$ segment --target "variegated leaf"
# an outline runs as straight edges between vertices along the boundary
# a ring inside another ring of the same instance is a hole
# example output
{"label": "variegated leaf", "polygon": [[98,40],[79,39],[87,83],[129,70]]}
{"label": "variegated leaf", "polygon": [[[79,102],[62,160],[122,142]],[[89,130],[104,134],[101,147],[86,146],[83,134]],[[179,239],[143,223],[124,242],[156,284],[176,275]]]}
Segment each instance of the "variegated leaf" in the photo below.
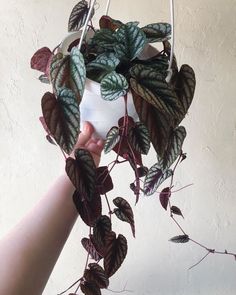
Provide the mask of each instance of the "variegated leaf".
{"label": "variegated leaf", "polygon": [[176,243],[185,243],[189,242],[189,236],[187,235],[181,235],[173,237],[168,241],[170,241]]}
{"label": "variegated leaf", "polygon": [[60,52],[53,56],[50,66],[50,80],[52,84],[55,91],[56,93],[59,88],[64,87],[70,88],[70,57],[69,55],[65,56],[62,56],[64,55]]}
{"label": "variegated leaf", "polygon": [[66,170],[67,174],[71,181],[78,191],[81,196],[83,202],[84,199],[85,200],[90,201],[93,199],[95,191],[96,173],[96,167],[92,156],[88,150],[82,149],[77,149],[75,152],[75,159],[71,158],[67,158],[66,163]]}
{"label": "variegated leaf", "polygon": [[86,70],[83,56],[79,49],[75,47],[71,50],[70,57],[70,83],[71,89],[75,92],[78,99],[80,101],[83,95],[84,91],[86,76]]}
{"label": "variegated leaf", "polygon": [[158,42],[162,42],[169,39],[171,34],[171,25],[167,23],[152,23],[154,24],[150,24],[142,28],[142,30],[145,34],[147,38],[149,43]]}
{"label": "variegated leaf", "polygon": [[173,118],[167,114],[163,114],[160,112],[150,104],[146,102],[143,98],[138,95],[132,90],[133,99],[135,107],[141,121],[144,123],[148,130],[154,148],[159,156],[162,157],[167,146],[169,138],[173,123]]}
{"label": "variegated leaf", "polygon": [[88,265],[88,269],[85,270],[84,277],[86,281],[91,282],[95,284],[100,288],[107,288],[109,284],[109,280],[104,270],[101,266],[96,263],[91,263]]}
{"label": "variegated leaf", "polygon": [[49,92],[44,95],[41,102],[43,115],[47,126],[50,131],[50,133],[55,139],[58,144],[67,154],[71,153],[76,142],[80,131],[80,117],[79,106],[74,94],[72,91],[66,88],[62,88],[58,90],[58,98],[56,99],[55,95]]}
{"label": "variegated leaf", "polygon": [[111,72],[115,70],[120,61],[119,60],[115,55],[114,53],[101,53],[96,59],[91,62],[87,64],[86,68],[87,72],[87,77],[100,83],[104,76]]}
{"label": "variegated leaf", "polygon": [[115,46],[115,50],[117,55],[119,59],[126,61],[129,61],[135,59],[144,48],[146,44],[146,39],[145,35],[140,28],[138,28],[135,24],[131,23],[130,24],[122,25],[115,33],[116,38],[118,41],[116,45]]}
{"label": "variegated leaf", "polygon": [[161,169],[161,168],[158,163],[157,163],[150,168],[145,178],[144,183],[144,194],[148,196],[153,194],[164,181],[172,175],[172,170],[168,170],[163,173],[163,172]]}
{"label": "variegated leaf", "polygon": [[[74,6],[74,7],[69,18],[68,27],[68,31],[71,32],[75,31],[79,31],[82,26],[84,25],[89,11],[88,2],[84,0],[82,0]],[[93,9],[91,17],[93,16],[94,12],[94,10]]]}
{"label": "variegated leaf", "polygon": [[129,86],[127,81],[125,77],[124,76],[113,71],[105,76],[102,80],[101,83],[101,94],[103,99],[105,100],[112,101],[117,99],[122,96],[123,96],[127,93]]}
{"label": "variegated leaf", "polygon": [[150,138],[149,133],[147,128],[143,123],[139,122],[135,124],[129,131],[128,137],[131,144],[137,152],[139,152],[146,155],[148,154],[150,147]]}
{"label": "variegated leaf", "polygon": [[114,212],[119,219],[130,224],[134,238],[135,236],[135,228],[134,217],[132,209],[128,202],[124,199],[120,197],[117,197],[117,198],[113,200],[114,205],[119,208],[115,208]]}
{"label": "variegated leaf", "polygon": [[108,153],[116,146],[120,139],[119,131],[118,127],[112,127],[108,133],[106,137],[106,139],[104,147],[104,153],[106,154]]}
{"label": "variegated leaf", "polygon": [[161,112],[166,113],[175,117],[182,116],[182,110],[175,92],[170,85],[166,82],[165,77],[154,70],[154,69],[146,67],[142,65],[136,65],[130,69],[130,73],[132,77],[130,81],[131,87],[134,91],[149,103],[151,104]]}
{"label": "variegated leaf", "polygon": [[66,87],[74,91],[76,96],[79,103],[83,94],[86,75],[86,71],[82,54],[79,51],[75,46],[72,50],[70,55],[63,56],[63,53],[57,53],[52,59],[50,67],[50,76],[51,82],[56,93],[60,87]]}
{"label": "variegated leaf", "polygon": [[89,226],[93,227],[96,221],[101,215],[102,209],[101,198],[99,194],[95,193],[91,201],[87,201],[87,200],[82,198],[82,197],[78,191],[74,191],[76,192],[73,195],[73,201],[80,216],[83,221]]}
{"label": "variegated leaf", "polygon": [[117,42],[114,32],[108,29],[101,29],[97,31],[96,31],[94,35],[91,40],[91,43],[103,49],[104,50],[109,50],[114,51],[114,47]]}
{"label": "variegated leaf", "polygon": [[186,65],[182,65],[178,74],[177,73],[176,87],[175,85],[177,95],[179,99],[179,101],[183,110],[183,116],[177,119],[177,123],[175,124],[179,125],[179,124],[187,113],[188,110],[192,102],[195,90],[196,83],[195,74],[193,70],[190,66]]}
{"label": "variegated leaf", "polygon": [[106,273],[108,277],[111,277],[120,267],[124,260],[126,256],[128,247],[127,246],[127,241],[125,237],[122,235],[120,233],[116,239],[116,235],[114,232],[110,232],[110,233],[106,240],[107,244],[106,245],[107,250],[104,259],[104,268]]}
{"label": "variegated leaf", "polygon": [[180,155],[182,150],[182,146],[185,138],[186,136],[186,131],[184,127],[183,126],[179,126],[173,131],[169,139],[168,145],[164,153],[163,157],[158,157],[158,162],[161,167],[163,171],[171,167],[171,166]]}

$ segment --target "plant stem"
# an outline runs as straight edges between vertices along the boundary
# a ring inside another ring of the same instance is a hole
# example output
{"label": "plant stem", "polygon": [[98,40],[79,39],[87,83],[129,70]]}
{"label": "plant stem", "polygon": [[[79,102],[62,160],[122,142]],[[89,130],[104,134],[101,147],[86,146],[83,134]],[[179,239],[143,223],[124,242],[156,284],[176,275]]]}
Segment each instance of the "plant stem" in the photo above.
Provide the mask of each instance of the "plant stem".
{"label": "plant stem", "polygon": [[111,209],[107,195],[106,193],[105,195],[106,201],[108,206],[110,218],[111,221],[112,210]]}

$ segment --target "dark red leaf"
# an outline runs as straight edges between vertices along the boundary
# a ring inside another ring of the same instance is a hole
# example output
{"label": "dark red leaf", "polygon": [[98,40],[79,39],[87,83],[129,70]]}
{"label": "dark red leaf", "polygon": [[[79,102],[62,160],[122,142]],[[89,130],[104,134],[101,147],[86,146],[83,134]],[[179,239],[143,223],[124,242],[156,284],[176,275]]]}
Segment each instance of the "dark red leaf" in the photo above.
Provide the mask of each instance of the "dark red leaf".
{"label": "dark red leaf", "polygon": [[78,191],[75,191],[74,195],[73,193],[73,200],[77,210],[81,217],[84,222],[89,226],[93,227],[96,221],[101,215],[102,208],[101,199],[100,195],[98,193],[94,194],[94,195],[91,201],[89,201],[86,199],[83,200],[81,196]]}
{"label": "dark red leaf", "polygon": [[46,74],[47,73],[48,63],[49,63],[51,58],[53,55],[53,54],[49,48],[45,47],[43,47],[36,52],[31,59],[31,68],[42,72]]}
{"label": "dark red leaf", "polygon": [[118,126],[121,128],[125,127],[128,128],[134,127],[135,125],[134,119],[132,117],[128,116],[129,117],[121,117],[118,121]]}
{"label": "dark red leaf", "polygon": [[96,173],[96,187],[99,193],[103,195],[104,194],[105,194],[113,189],[113,184],[112,179],[109,173],[108,168],[107,166],[104,166],[97,168]]}
{"label": "dark red leaf", "polygon": [[[113,149],[116,153],[122,157],[127,160],[132,160],[133,162],[132,152],[131,154],[129,143],[128,145],[128,141],[126,137],[122,138],[122,136],[120,140]],[[142,166],[142,160],[141,153],[140,153],[135,150],[133,150],[133,153],[135,157],[135,161],[137,165]],[[121,145],[120,143],[121,140]]]}
{"label": "dark red leaf", "polygon": [[110,232],[106,240],[107,240],[106,248],[107,248],[106,254],[104,258],[104,267],[106,274],[110,277],[117,271],[123,262],[126,256],[127,252],[127,242],[126,238],[122,235],[120,234],[117,239],[115,234],[114,232]]}
{"label": "dark red leaf", "polygon": [[101,295],[101,291],[99,287],[95,284],[90,282],[84,281],[85,282],[81,283],[80,287],[82,292],[86,295]]}
{"label": "dark red leaf", "polygon": [[138,175],[140,178],[146,176],[147,172],[148,172],[148,168],[144,166],[142,166],[138,168]]}
{"label": "dark red leaf", "polygon": [[95,284],[100,288],[107,288],[109,284],[109,280],[104,270],[101,266],[96,263],[90,263],[88,266],[89,269],[86,269],[84,275],[85,280],[89,282],[91,282]]}
{"label": "dark red leaf", "polygon": [[42,117],[39,117],[39,119],[44,129],[48,135],[51,135],[50,131],[45,122],[45,121],[44,117],[40,116]]}
{"label": "dark red leaf", "polygon": [[142,97],[138,95],[133,91],[132,92],[135,107],[140,119],[140,121],[144,123],[147,128],[149,132],[150,138],[154,148],[159,156],[162,157],[166,148],[168,144],[169,138],[170,133],[174,125],[173,118],[167,114],[163,115],[160,111],[155,108],[149,103],[145,101]]}
{"label": "dark red leaf", "polygon": [[184,219],[184,217],[181,211],[178,207],[174,206],[171,206],[171,213],[177,215],[182,216]]}
{"label": "dark red leaf", "polygon": [[99,218],[98,218],[94,227],[93,232],[94,239],[99,247],[104,248],[106,243],[106,239],[108,235],[111,231],[111,221],[109,217],[105,215],[103,215]]}
{"label": "dark red leaf", "polygon": [[117,198],[113,200],[114,205],[119,208],[114,210],[114,211],[117,217],[121,220],[125,222],[128,222],[131,226],[132,231],[134,238],[135,236],[135,228],[134,217],[132,209],[128,202],[124,199],[120,197],[117,197]]}
{"label": "dark red leaf", "polygon": [[159,196],[160,202],[162,206],[166,211],[168,206],[170,195],[171,197],[171,191],[169,187],[165,187],[167,188],[164,188],[161,192]]}
{"label": "dark red leaf", "polygon": [[58,95],[57,97],[53,94],[49,92],[45,93],[41,101],[43,116],[45,120],[50,136],[51,134],[58,144],[67,154],[71,153],[77,140],[79,134],[80,122],[80,117],[79,106],[73,91],[66,88],[62,88],[58,91]]}
{"label": "dark red leaf", "polygon": [[96,261],[100,261],[102,259],[102,255],[100,255],[91,240],[92,239],[84,238],[81,241],[81,242],[86,251],[88,252],[92,259],[94,259]]}
{"label": "dark red leaf", "polygon": [[88,151],[84,149],[77,149],[75,152],[75,159],[71,158],[67,158],[66,163],[66,170],[67,174],[74,185],[80,194],[83,200],[85,199],[89,201],[94,197],[95,189],[96,173],[96,169],[94,161],[92,156],[89,151]]}
{"label": "dark red leaf", "polygon": [[110,17],[106,15],[105,15],[101,17],[99,21],[99,25],[101,29],[109,29],[113,31],[114,31],[122,25],[122,23],[118,21],[114,20]]}

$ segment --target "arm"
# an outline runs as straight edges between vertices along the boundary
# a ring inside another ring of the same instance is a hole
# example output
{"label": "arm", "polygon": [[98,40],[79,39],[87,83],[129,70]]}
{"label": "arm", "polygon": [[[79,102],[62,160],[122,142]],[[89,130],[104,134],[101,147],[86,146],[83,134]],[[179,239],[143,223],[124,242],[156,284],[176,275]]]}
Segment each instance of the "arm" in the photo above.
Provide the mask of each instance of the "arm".
{"label": "arm", "polygon": [[[78,215],[72,200],[72,196],[75,189],[68,178],[66,174],[60,177],[46,194],[35,206],[4,239],[0,241],[0,295],[4,294],[15,295],[23,294],[26,295],[35,295],[42,294],[44,288],[67,239]],[[88,149],[93,155],[96,165],[98,165],[103,145],[101,140],[92,139],[93,128],[90,124],[86,124],[84,133],[81,134],[76,147],[80,147]]]}

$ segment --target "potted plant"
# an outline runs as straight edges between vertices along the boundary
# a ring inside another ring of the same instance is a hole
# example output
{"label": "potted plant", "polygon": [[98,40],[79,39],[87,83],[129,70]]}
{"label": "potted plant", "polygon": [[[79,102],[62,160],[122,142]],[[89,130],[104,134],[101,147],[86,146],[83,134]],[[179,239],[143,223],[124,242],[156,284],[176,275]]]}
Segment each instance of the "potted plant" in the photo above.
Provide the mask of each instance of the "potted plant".
{"label": "potted plant", "polygon": [[[170,183],[160,192],[160,202],[166,210],[168,206],[172,214],[182,215],[180,209],[169,204],[173,183],[175,169],[186,157],[181,148],[186,135],[186,129],[180,125],[188,110],[193,98],[195,87],[195,77],[193,69],[187,65],[182,65],[179,70],[174,56],[172,63],[170,42],[171,26],[166,23],[155,23],[140,27],[137,21],[125,23],[107,16],[102,16],[99,22],[100,29],[95,29],[92,24],[93,4],[89,5],[87,1],[82,0],[73,9],[69,19],[69,32],[73,32],[63,42],[52,51],[46,47],[39,49],[32,58],[31,67],[44,73],[39,77],[41,82],[50,83],[54,91],[45,93],[42,99],[42,122],[47,132],[47,139],[60,147],[66,159],[66,171],[76,189],[73,198],[76,207],[82,219],[89,227],[90,234],[81,241],[94,263],[86,263],[85,272],[78,281],[78,286],[84,294],[101,294],[101,289],[108,287],[110,278],[120,267],[127,254],[127,239],[121,234],[117,235],[112,229],[111,214],[115,215],[121,220],[130,224],[133,236],[135,236],[135,225],[133,211],[128,201],[119,197],[113,200],[113,208],[106,194],[113,189],[111,173],[114,167],[128,161],[134,173],[134,182],[128,185],[136,196],[135,203],[139,200],[140,194],[153,195],[162,183],[168,179]],[[104,107],[108,111],[104,119],[109,127],[102,125],[101,130],[95,125],[96,131],[102,136],[106,135],[104,152],[116,151],[116,157],[111,164],[101,167],[96,167],[88,151],[81,149],[75,150],[75,159],[69,157],[80,133],[81,116],[84,120],[98,120],[93,113],[89,119],[83,112],[87,109],[99,112],[99,104],[103,102],[105,106],[100,107],[104,118]],[[148,155],[151,143],[158,157],[149,169],[143,163],[142,155]],[[171,239],[175,242],[187,242],[189,238],[184,234]],[[106,201],[109,209],[108,216],[102,214],[102,203]],[[157,42],[163,43],[163,50],[158,51],[150,45]],[[90,106],[85,106],[88,101]]]}

